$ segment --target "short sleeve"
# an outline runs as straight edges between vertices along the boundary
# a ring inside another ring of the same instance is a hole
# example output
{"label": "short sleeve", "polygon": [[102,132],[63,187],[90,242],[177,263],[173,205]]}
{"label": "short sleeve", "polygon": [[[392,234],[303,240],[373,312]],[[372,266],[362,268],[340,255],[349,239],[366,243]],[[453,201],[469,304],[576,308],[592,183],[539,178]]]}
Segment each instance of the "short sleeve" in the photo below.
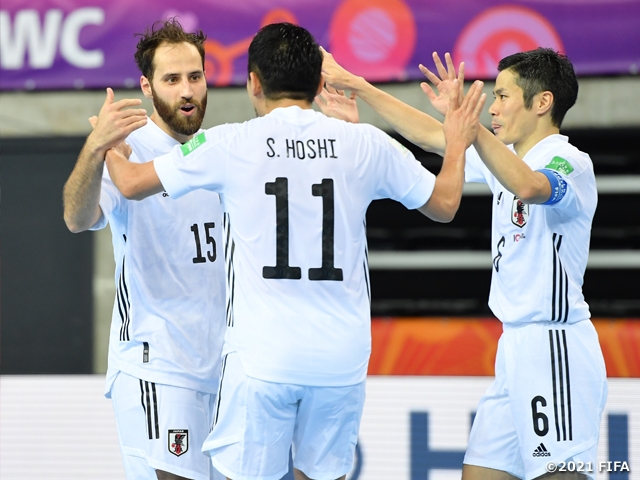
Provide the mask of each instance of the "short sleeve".
{"label": "short sleeve", "polygon": [[102,178],[99,205],[102,211],[102,214],[99,220],[89,230],[95,231],[103,229],[107,226],[109,217],[113,216],[114,212],[115,212],[122,208],[123,198],[121,194],[110,178],[107,167],[106,169],[105,167]]}
{"label": "short sleeve", "polygon": [[589,195],[596,191],[595,180],[588,155],[569,155],[565,154],[562,156],[554,156],[543,168],[545,174],[551,173],[560,183],[564,191],[561,198],[554,203],[546,205],[544,207],[553,209],[567,216],[574,216],[583,209],[585,205],[589,203]]}
{"label": "short sleeve", "polygon": [[379,152],[383,154],[380,156],[377,175],[379,182],[375,193],[377,198],[389,198],[399,202],[409,209],[415,209],[424,205],[430,198],[435,185],[435,176],[423,167],[409,150],[394,139],[380,131],[376,139],[379,144]]}
{"label": "short sleeve", "polygon": [[471,145],[467,150],[465,156],[465,182],[474,183],[488,183],[490,172],[482,161],[476,149]]}
{"label": "short sleeve", "polygon": [[168,154],[158,157],[154,161],[154,168],[166,192],[173,198],[178,198],[191,191],[200,188],[219,192],[223,184],[224,171],[222,159],[226,157],[219,144],[223,135],[216,135],[214,131],[223,127],[215,127],[199,134],[183,145],[177,145]]}

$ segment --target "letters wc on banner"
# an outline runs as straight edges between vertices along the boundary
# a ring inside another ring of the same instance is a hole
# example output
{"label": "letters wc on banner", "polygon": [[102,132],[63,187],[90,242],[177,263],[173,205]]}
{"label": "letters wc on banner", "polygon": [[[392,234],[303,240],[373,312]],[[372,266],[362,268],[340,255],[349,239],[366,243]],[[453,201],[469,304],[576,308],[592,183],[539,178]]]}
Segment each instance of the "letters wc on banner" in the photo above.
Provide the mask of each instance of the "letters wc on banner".
{"label": "letters wc on banner", "polygon": [[167,0],[95,0],[90,3],[77,0],[3,0],[0,9],[0,90],[137,88],[139,75],[133,60],[138,33],[157,20],[176,16],[187,31],[202,30],[207,34],[205,66],[208,83],[212,86],[245,85],[248,46],[255,32],[265,24],[286,21],[302,25],[349,70],[372,81],[403,81],[424,79],[417,64],[431,62],[431,51],[452,52],[455,62],[465,61],[467,78],[494,79],[498,60],[508,54],[543,46],[566,53],[574,64],[578,75],[637,74],[640,66],[640,31],[637,21],[640,16],[640,1],[576,0],[564,3],[560,10],[554,2],[522,1],[512,4],[497,0],[429,0],[328,0],[319,5],[315,0],[282,1],[242,0],[187,0],[177,3]]}

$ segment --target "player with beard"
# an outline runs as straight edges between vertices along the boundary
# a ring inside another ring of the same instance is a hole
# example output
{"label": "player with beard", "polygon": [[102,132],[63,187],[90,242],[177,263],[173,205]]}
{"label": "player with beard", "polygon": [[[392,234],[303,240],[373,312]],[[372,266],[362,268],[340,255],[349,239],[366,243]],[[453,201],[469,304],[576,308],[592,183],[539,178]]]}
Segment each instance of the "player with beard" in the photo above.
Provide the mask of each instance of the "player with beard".
{"label": "player with beard", "polygon": [[128,479],[211,479],[213,474],[208,457],[201,453],[201,445],[208,434],[219,381],[220,353],[225,329],[224,314],[225,291],[220,231],[222,218],[218,194],[202,190],[173,201],[163,192],[138,202],[125,199],[114,186],[104,165],[105,152],[125,139],[132,151],[131,160],[140,163],[168,152],[175,146],[186,143],[200,130],[207,102],[207,88],[204,70],[204,36],[202,32],[186,33],[175,19],[157,23],[140,36],[135,59],[141,72],[140,85],[145,96],[153,101],[153,112],[148,119],[139,99],[114,101],[114,92],[109,88],[99,115],[91,119],[94,129],[87,139],[63,191],[65,223],[72,232],[102,229],[109,223],[113,237],[116,290],[111,326],[105,396],[112,399],[125,471]]}

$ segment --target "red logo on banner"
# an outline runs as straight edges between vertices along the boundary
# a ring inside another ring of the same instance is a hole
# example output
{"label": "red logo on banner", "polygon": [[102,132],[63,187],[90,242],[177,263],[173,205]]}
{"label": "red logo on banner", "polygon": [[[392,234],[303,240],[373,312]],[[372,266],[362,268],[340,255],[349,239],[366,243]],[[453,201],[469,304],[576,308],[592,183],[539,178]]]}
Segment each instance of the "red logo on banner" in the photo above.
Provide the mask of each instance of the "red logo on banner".
{"label": "red logo on banner", "polygon": [[540,47],[552,48],[557,51],[564,51],[562,41],[552,24],[544,17],[532,9],[519,6],[500,6],[486,10],[476,17],[464,28],[457,41],[453,53],[453,60],[456,65],[461,61],[465,61],[465,77],[470,78],[495,78],[497,74],[497,67],[499,60],[514,53],[530,50]]}
{"label": "red logo on banner", "polygon": [[372,81],[403,80],[405,75],[404,69],[414,53],[416,41],[416,25],[413,13],[403,0],[346,0],[336,9],[330,25],[330,44],[328,49],[334,56],[336,61],[355,74],[363,76]]}

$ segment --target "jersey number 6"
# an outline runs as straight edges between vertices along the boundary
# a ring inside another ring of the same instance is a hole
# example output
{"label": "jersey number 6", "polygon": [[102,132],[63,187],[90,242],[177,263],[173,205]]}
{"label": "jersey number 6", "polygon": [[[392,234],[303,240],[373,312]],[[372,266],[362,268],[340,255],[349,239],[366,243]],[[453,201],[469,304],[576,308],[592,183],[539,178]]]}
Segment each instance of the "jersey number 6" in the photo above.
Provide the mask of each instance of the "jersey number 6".
{"label": "jersey number 6", "polygon": [[[289,266],[289,221],[288,198],[288,178],[279,177],[273,182],[266,182],[265,187],[265,194],[276,196],[276,266],[263,266],[263,278],[272,279],[301,279],[301,271],[300,267]],[[312,195],[322,197],[323,205],[322,238],[322,266],[318,268],[310,268],[308,272],[309,280],[326,280],[343,281],[342,269],[334,267],[334,188],[332,179],[323,179],[321,183],[312,185]]]}

